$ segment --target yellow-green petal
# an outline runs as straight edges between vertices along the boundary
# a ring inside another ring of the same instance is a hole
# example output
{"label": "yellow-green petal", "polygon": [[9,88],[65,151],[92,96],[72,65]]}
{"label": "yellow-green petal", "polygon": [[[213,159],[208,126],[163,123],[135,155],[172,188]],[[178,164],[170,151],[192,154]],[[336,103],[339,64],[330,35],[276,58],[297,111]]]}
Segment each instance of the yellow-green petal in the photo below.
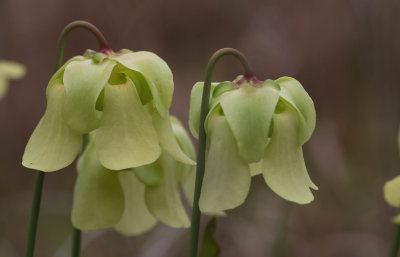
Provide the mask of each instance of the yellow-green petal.
{"label": "yellow-green petal", "polygon": [[67,65],[64,72],[63,79],[67,94],[64,109],[64,118],[68,125],[74,130],[81,133],[87,133],[95,129],[99,126],[100,118],[100,114],[96,109],[96,103],[99,96],[106,84],[115,65],[114,61],[106,60],[101,63],[94,63],[91,59],[83,61],[74,61]]}
{"label": "yellow-green petal", "polygon": [[124,198],[124,203],[125,207],[121,219],[115,227],[116,230],[126,235],[138,235],[143,233],[149,230],[154,227],[157,221],[156,220],[149,211],[145,203],[144,194],[145,196],[145,185],[139,182],[135,175],[132,171],[128,170],[129,171],[118,171],[118,177],[123,190]]}
{"label": "yellow-green petal", "polygon": [[400,175],[385,183],[384,188],[384,197],[387,203],[392,206],[396,208],[399,208],[400,206]]}
{"label": "yellow-green petal", "polygon": [[63,105],[66,95],[64,86],[60,84],[56,84],[49,89],[47,93],[47,105],[45,113],[38,124],[29,140],[24,152],[22,164],[28,168],[44,171],[55,171],[63,168],[71,164],[80,151],[82,143],[82,135],[72,130],[67,126],[62,117],[63,109]]}
{"label": "yellow-green petal", "polygon": [[310,203],[314,198],[310,188],[317,190],[317,188],[310,179],[306,169],[301,146],[298,146],[296,132],[297,119],[295,110],[288,106],[285,111],[273,116],[274,122],[274,127],[272,137],[266,149],[262,162],[262,170],[265,181],[272,190],[284,199],[302,204]]}
{"label": "yellow-green petal", "polygon": [[278,91],[267,83],[259,88],[246,83],[239,88],[239,89],[224,93],[221,97],[220,102],[226,118],[229,124],[237,143],[239,151],[243,158],[249,163],[261,161],[267,142],[272,116],[279,98]]}
{"label": "yellow-green petal", "polygon": [[281,86],[280,96],[291,104],[296,110],[300,121],[298,125],[298,145],[301,145],[308,141],[312,134],[315,128],[316,120],[316,114],[314,104],[311,98],[302,86],[299,81],[293,78],[289,77],[281,77],[275,81]]}
{"label": "yellow-green petal", "polygon": [[171,124],[170,118],[168,114],[163,118],[159,113],[155,112],[152,117],[153,117],[153,124],[157,132],[159,141],[161,148],[165,151],[172,157],[176,160],[183,163],[191,165],[197,164],[185,154],[182,150],[178,143],[173,131]]}
{"label": "yellow-green petal", "polygon": [[125,84],[117,85],[108,85],[105,87],[104,108],[100,126],[97,130],[96,135],[96,144],[98,157],[103,166],[113,170],[118,170],[136,167],[154,162],[159,156],[161,151],[156,132],[153,126],[151,117],[149,111],[142,105],[134,85],[128,78]]}
{"label": "yellow-green petal", "polygon": [[74,227],[85,231],[109,228],[115,226],[121,219],[124,209],[124,195],[118,177],[118,172],[104,168],[97,159],[94,140],[91,139],[83,154],[80,158],[77,165],[78,175],[75,185],[71,219]]}
{"label": "yellow-green petal", "polygon": [[113,59],[120,63],[124,66],[134,71],[141,73],[145,79],[153,97],[153,104],[160,114],[165,118],[167,114],[172,101],[173,89],[174,89],[172,72],[165,61],[153,53],[144,51],[140,51],[138,52],[128,53],[115,56]]}
{"label": "yellow-green petal", "polygon": [[176,169],[176,161],[164,151],[156,163],[163,173],[163,178],[160,184],[153,186],[146,186],[145,193],[145,198],[148,209],[158,220],[172,227],[180,228],[181,227],[185,228],[190,226],[190,222],[181,201],[178,185],[178,181]]}
{"label": "yellow-green petal", "polygon": [[215,213],[234,208],[242,204],[247,196],[250,187],[251,179],[250,170],[248,164],[244,161],[239,153],[236,143],[230,128],[224,116],[212,115],[209,121],[209,143],[205,167],[205,171],[199,204],[201,211],[208,213]]}

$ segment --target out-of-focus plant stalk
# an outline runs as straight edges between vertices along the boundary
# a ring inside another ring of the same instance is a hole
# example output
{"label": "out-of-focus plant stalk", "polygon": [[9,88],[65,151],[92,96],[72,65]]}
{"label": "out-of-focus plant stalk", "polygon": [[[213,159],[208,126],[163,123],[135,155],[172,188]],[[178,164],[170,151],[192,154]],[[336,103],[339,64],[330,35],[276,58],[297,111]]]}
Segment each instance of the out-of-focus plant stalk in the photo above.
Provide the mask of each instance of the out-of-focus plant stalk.
{"label": "out-of-focus plant stalk", "polygon": [[[36,175],[34,192],[33,197],[30,217],[27,240],[25,257],[34,257],[34,252],[37,230],[38,220],[40,209],[41,200],[43,188],[43,184],[45,176],[45,173],[41,171],[36,171]],[[100,44],[100,51],[110,50],[105,38],[99,29],[92,24],[88,22],[84,21],[75,21],[68,24],[63,30],[61,34],[58,42],[56,58],[55,71],[57,71],[62,65],[63,56],[66,40],[68,36],[71,31],[77,28],[84,28],[88,30],[94,34]],[[72,243],[72,257],[79,257],[80,245],[80,231],[74,228],[73,238]],[[84,142],[83,149],[85,145],[85,139]]]}
{"label": "out-of-focus plant stalk", "polygon": [[393,233],[392,240],[390,248],[389,257],[397,257],[400,245],[400,224],[395,224]]}
{"label": "out-of-focus plant stalk", "polygon": [[252,77],[247,61],[243,54],[237,50],[232,48],[224,48],[215,52],[211,57],[207,65],[206,76],[204,83],[204,87],[203,91],[201,109],[199,131],[199,139],[197,159],[196,175],[195,190],[194,194],[192,215],[191,224],[190,246],[189,255],[191,257],[197,257],[200,220],[201,214],[199,206],[199,200],[203,181],[205,166],[205,159],[206,143],[207,139],[204,127],[205,119],[209,110],[209,99],[212,77],[216,64],[220,58],[227,55],[231,55],[239,60],[245,69],[244,77],[248,78]]}

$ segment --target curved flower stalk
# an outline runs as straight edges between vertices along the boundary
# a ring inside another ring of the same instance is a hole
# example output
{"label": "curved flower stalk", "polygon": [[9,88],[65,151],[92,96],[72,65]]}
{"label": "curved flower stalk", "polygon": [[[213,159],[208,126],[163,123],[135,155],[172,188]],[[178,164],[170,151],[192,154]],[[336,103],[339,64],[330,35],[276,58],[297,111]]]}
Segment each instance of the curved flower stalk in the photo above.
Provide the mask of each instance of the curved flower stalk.
{"label": "curved flower stalk", "polygon": [[[159,221],[173,227],[189,227],[190,223],[180,198],[180,194],[178,185],[181,184],[188,199],[193,193],[195,166],[176,161],[165,149],[156,161],[150,164],[120,171],[111,170],[103,166],[100,162],[97,155],[96,138],[98,131],[89,134],[89,143],[78,162],[78,176],[75,187],[72,214],[72,222],[75,227],[85,231],[109,228],[113,228],[126,235],[137,235],[148,231]],[[191,140],[179,121],[175,118],[171,117],[174,139],[184,153],[191,158],[195,158],[195,152]]]}
{"label": "curved flower stalk", "polygon": [[46,90],[47,106],[45,113],[32,135],[26,147],[22,162],[25,167],[48,172],[59,170],[71,164],[80,151],[82,144],[82,135],[96,130],[94,138],[97,155],[100,163],[108,169],[119,170],[135,167],[151,163],[158,159],[162,151],[168,152],[174,159],[189,164],[195,163],[183,153],[174,139],[168,113],[173,93],[173,77],[168,65],[158,56],[150,52],[134,52],[127,50],[122,50],[116,53],[109,49],[103,49],[102,52],[87,51],[84,56],[78,56],[69,60],[54,74],[49,83]]}
{"label": "curved flower stalk", "polygon": [[[205,130],[208,137],[205,173],[199,203],[202,212],[216,212],[234,208],[243,203],[248,193],[252,176],[262,173],[266,182],[272,190],[284,199],[302,204],[311,202],[313,198],[310,188],[318,190],[311,180],[307,172],[302,153],[302,146],[311,136],[315,127],[316,116],[313,102],[307,93],[298,81],[289,77],[283,77],[276,80],[259,81],[254,77],[246,77],[240,76],[233,82],[212,83],[210,93],[210,109],[205,121]],[[197,138],[198,134],[201,101],[203,89],[203,81],[194,85],[191,95],[189,126],[193,135]]]}
{"label": "curved flower stalk", "polygon": [[26,70],[25,66],[17,62],[0,60],[0,100],[4,97],[7,92],[8,88],[9,80],[14,79],[20,79],[25,76]]}

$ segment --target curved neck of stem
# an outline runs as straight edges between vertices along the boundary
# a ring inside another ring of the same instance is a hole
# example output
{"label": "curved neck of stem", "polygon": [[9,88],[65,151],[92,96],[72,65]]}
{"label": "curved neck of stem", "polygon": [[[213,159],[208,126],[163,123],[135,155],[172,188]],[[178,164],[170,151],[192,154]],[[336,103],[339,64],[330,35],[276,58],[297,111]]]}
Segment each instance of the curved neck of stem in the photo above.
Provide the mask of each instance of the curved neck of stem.
{"label": "curved neck of stem", "polygon": [[189,257],[197,257],[200,222],[201,213],[199,206],[199,201],[202,185],[205,167],[206,135],[204,126],[205,120],[209,110],[210,86],[211,86],[212,76],[216,65],[220,58],[227,55],[233,56],[240,61],[244,68],[245,74],[244,73],[245,78],[250,78],[253,76],[249,68],[247,60],[241,52],[232,48],[224,48],[215,52],[210,59],[207,66],[206,76],[204,84],[202,99],[200,119],[199,136],[198,153],[197,158],[196,177],[192,216],[191,225],[190,248]]}
{"label": "curved neck of stem", "polygon": [[64,47],[65,49],[66,40],[68,36],[71,31],[77,28],[82,28],[86,29],[91,32],[95,36],[98,41],[100,45],[100,51],[104,52],[111,51],[111,50],[104,36],[100,30],[97,27],[90,23],[85,21],[82,21],[78,20],[80,21],[75,21],[70,23],[65,27],[60,35],[58,42],[56,60],[55,70],[58,70],[61,66],[63,61]]}

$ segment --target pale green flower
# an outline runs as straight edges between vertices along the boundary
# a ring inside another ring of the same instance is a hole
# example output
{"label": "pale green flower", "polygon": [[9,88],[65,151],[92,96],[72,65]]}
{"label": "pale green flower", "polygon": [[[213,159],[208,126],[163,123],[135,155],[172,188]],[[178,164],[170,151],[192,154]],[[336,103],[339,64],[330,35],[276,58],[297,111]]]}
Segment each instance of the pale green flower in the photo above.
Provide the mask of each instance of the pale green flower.
{"label": "pale green flower", "polygon": [[20,79],[25,76],[26,70],[26,68],[21,64],[16,62],[10,61],[6,61],[2,60],[1,62],[0,60],[0,99],[4,97],[8,89],[9,84],[9,80],[14,79]]}
{"label": "pale green flower", "polygon": [[[85,231],[109,228],[113,228],[124,234],[135,235],[148,231],[159,221],[173,227],[188,227],[190,223],[180,197],[179,184],[181,184],[187,197],[191,197],[194,190],[195,166],[176,161],[169,153],[164,150],[156,161],[148,165],[120,171],[116,171],[105,168],[98,160],[95,136],[96,131],[90,134],[88,145],[78,162],[78,175],[75,187],[72,214],[72,222],[75,227]],[[188,135],[178,120],[172,117],[171,120],[174,136],[173,140],[177,143],[182,151],[191,158],[195,158],[195,153],[193,145]]]}
{"label": "pale green flower", "polygon": [[26,167],[43,171],[55,171],[63,168],[71,164],[80,151],[82,144],[82,135],[96,130],[95,139],[96,151],[101,164],[108,169],[117,170],[140,166],[154,162],[160,155],[162,150],[168,152],[174,159],[190,164],[195,164],[180,149],[174,138],[169,120],[169,115],[168,111],[171,103],[173,91],[173,79],[171,71],[166,63],[158,56],[150,52],[132,52],[127,49],[116,53],[110,51],[105,54],[88,51],[86,55],[72,58],[54,74],[49,83],[46,90],[47,106],[45,113],[32,135],[26,147],[22,163]]}
{"label": "pale green flower", "polygon": [[[202,212],[216,212],[234,208],[243,203],[249,191],[252,176],[262,173],[266,182],[273,191],[285,199],[303,204],[313,201],[313,195],[310,189],[318,189],[309,178],[303,158],[302,146],[311,136],[315,127],[316,116],[313,102],[299,82],[293,78],[283,77],[275,81],[267,80],[263,82],[253,78],[248,80],[240,77],[233,82],[212,83],[210,94],[210,110],[206,119],[205,128],[208,137],[206,159],[205,174],[199,202]],[[203,88],[203,81],[195,84],[192,90],[189,124],[192,134],[197,138],[198,132],[201,100]]]}
{"label": "pale green flower", "polygon": [[[400,175],[399,175],[385,183],[384,188],[384,197],[387,203],[392,206],[398,209],[400,208]],[[393,218],[393,222],[399,224],[400,224],[400,214],[399,214]],[[397,140],[399,152],[400,154],[400,127],[399,127]]]}

